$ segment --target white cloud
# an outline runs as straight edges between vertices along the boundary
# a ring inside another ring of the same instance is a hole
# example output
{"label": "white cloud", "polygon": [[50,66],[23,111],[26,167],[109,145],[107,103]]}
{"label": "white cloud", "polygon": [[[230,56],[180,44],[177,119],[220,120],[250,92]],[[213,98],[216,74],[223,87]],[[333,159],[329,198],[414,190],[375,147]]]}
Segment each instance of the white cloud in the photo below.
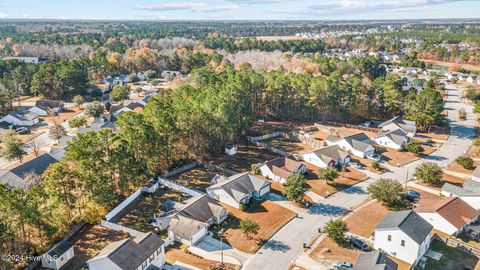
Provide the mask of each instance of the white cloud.
{"label": "white cloud", "polygon": [[184,2],[170,2],[172,3],[160,4],[137,4],[132,7],[139,10],[154,11],[168,11],[183,10],[187,10],[197,12],[218,12],[232,10],[238,8],[238,5],[225,5],[211,6],[206,3]]}

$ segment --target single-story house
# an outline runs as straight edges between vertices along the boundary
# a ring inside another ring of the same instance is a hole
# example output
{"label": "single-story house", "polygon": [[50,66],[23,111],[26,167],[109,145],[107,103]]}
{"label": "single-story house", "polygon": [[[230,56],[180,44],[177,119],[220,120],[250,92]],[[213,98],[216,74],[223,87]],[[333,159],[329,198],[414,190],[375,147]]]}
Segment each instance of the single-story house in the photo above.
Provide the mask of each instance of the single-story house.
{"label": "single-story house", "polygon": [[416,124],[414,121],[404,120],[399,116],[393,118],[378,125],[378,128],[383,131],[393,131],[399,129],[403,130],[407,135],[407,136],[411,138],[415,136],[416,132]]}
{"label": "single-story house", "polygon": [[478,210],[480,209],[480,169],[478,166],[472,174],[472,178],[466,179],[461,187],[459,186],[448,183],[445,183],[442,187],[441,191],[442,195],[447,197],[452,196],[459,197],[468,204],[475,209]]}
{"label": "single-story house", "polygon": [[38,123],[39,122],[38,115],[35,113],[31,112],[27,109],[18,109],[20,110],[13,111],[1,118],[0,117],[0,122],[6,122],[12,124],[10,125],[19,126],[32,126]]}
{"label": "single-story house", "polygon": [[467,83],[475,83],[476,79],[477,81],[477,76],[473,75],[469,75],[467,79],[466,78]]}
{"label": "single-story house", "polygon": [[82,134],[86,133],[90,131],[98,131],[101,129],[109,128],[114,129],[117,118],[115,115],[111,114],[102,114],[92,122],[89,126],[81,127],[78,128],[78,134]]}
{"label": "single-story house", "polygon": [[220,224],[228,217],[228,211],[206,195],[201,195],[191,198],[186,201],[184,206],[177,210],[165,217],[158,219],[159,223],[166,222],[168,221],[168,231],[172,233],[175,241],[178,241],[185,244],[192,245],[196,243],[206,235],[209,226],[215,224]]}
{"label": "single-story house", "polygon": [[465,230],[466,226],[478,220],[479,218],[480,211],[475,209],[458,197],[446,197],[448,198],[432,199],[421,199],[413,210],[432,225],[434,229],[451,236],[453,235],[457,235]]}
{"label": "single-story house", "polygon": [[397,130],[387,131],[379,131],[374,139],[375,143],[379,145],[398,150],[402,149],[408,142],[409,138],[405,132],[401,129],[395,129]]}
{"label": "single-story house", "polygon": [[29,111],[35,113],[39,116],[57,115],[59,113],[64,110],[64,104],[62,101],[58,100],[38,100],[40,101],[36,101],[35,106],[30,108]]}
{"label": "single-story house", "polygon": [[240,209],[242,205],[248,205],[251,199],[260,199],[269,194],[272,185],[267,181],[254,176],[249,173],[240,173],[227,177],[216,177],[217,183],[207,188],[207,192],[208,196],[216,200],[224,203],[236,208]]}
{"label": "single-story house", "polygon": [[166,80],[171,81],[177,77],[181,77],[182,75],[183,74],[179,71],[172,71],[166,70],[161,73],[161,77]]}
{"label": "single-story house", "polygon": [[92,270],[119,269],[131,270],[142,269],[161,269],[165,262],[165,258],[164,241],[155,234],[150,232],[132,239],[129,238],[111,243],[100,251],[100,253],[93,258],[87,261],[88,269]]}
{"label": "single-story house", "polygon": [[360,254],[352,270],[397,270],[398,264],[388,257],[385,253],[378,251],[374,251],[372,252],[368,252]]}
{"label": "single-story house", "polygon": [[1,121],[0,124],[0,130],[4,129],[5,130],[10,129],[14,126],[10,123],[5,121]]}
{"label": "single-story house", "polygon": [[106,89],[111,90],[116,86],[122,86],[131,81],[128,75],[124,74],[119,74],[117,75],[111,75],[106,77],[103,81],[106,87]]}
{"label": "single-story house", "polygon": [[61,268],[64,265],[71,259],[74,257],[74,247],[71,242],[67,240],[63,240],[57,244],[50,250],[41,257],[42,267],[56,270]]}
{"label": "single-story house", "polygon": [[348,153],[343,150],[337,145],[333,145],[315,150],[311,152],[303,153],[302,155],[302,159],[307,162],[320,168],[324,168],[329,166],[334,167],[338,165],[345,165],[350,163],[351,157]]}
{"label": "single-story house", "polygon": [[58,144],[51,147],[49,154],[54,158],[59,161],[62,159],[65,154],[66,150],[65,149],[68,144],[68,142],[72,141],[74,137],[66,135],[61,137]]}
{"label": "single-story house", "polygon": [[225,149],[225,154],[226,154],[230,156],[235,155],[237,152],[237,145],[232,145],[234,146],[226,146]]}
{"label": "single-story house", "polygon": [[394,257],[410,264],[415,264],[417,260],[425,254],[429,247],[430,243],[431,233],[433,226],[412,210],[403,211],[393,212],[389,214],[376,226],[375,231],[374,248],[377,250],[381,250]]}
{"label": "single-story house", "polygon": [[45,153],[37,157],[14,168],[9,170],[4,170],[0,169],[0,184],[4,184],[10,187],[15,188],[19,188],[28,189],[31,187],[30,184],[25,181],[25,177],[30,173],[36,174],[40,177],[50,164],[57,162],[57,160],[49,154]]}
{"label": "single-story house", "polygon": [[369,156],[374,155],[375,149],[373,146],[373,141],[364,133],[359,133],[343,137],[329,136],[326,139],[327,145],[338,145],[344,150],[353,155],[362,158]]}
{"label": "single-story house", "polygon": [[292,175],[297,173],[302,174],[306,173],[307,169],[305,165],[299,162],[291,157],[280,157],[273,160],[268,161],[258,166],[259,169],[262,175],[268,179],[269,179],[283,183]]}

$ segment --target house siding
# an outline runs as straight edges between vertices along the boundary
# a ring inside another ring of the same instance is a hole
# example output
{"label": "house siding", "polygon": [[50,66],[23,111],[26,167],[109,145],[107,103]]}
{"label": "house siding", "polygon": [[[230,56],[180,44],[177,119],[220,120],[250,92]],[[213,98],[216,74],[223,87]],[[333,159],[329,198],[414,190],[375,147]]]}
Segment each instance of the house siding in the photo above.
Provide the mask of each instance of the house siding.
{"label": "house siding", "polygon": [[[389,254],[401,260],[411,264],[415,263],[426,251],[429,245],[430,241],[430,236],[427,236],[426,238],[420,245],[399,229],[391,228],[393,229],[376,229],[375,234],[374,249],[380,249]],[[405,245],[403,247],[401,244],[402,239],[405,241]],[[391,237],[391,241],[388,241],[388,235],[392,236]]]}

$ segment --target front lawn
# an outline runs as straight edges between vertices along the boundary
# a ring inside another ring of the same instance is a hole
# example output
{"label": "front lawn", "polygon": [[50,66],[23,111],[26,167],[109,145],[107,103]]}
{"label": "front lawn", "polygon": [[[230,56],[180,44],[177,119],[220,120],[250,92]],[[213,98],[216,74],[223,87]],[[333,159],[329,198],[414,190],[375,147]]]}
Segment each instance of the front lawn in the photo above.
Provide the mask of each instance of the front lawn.
{"label": "front lawn", "polygon": [[338,261],[344,261],[349,262],[355,264],[358,258],[361,253],[359,250],[341,246],[336,243],[327,236],[325,237],[319,244],[312,252],[309,256],[313,259],[317,261],[321,260]]}
{"label": "front lawn", "polygon": [[238,172],[243,172],[250,171],[252,164],[262,163],[266,161],[274,159],[280,157],[280,156],[262,148],[257,146],[251,145],[237,145],[237,154],[230,156],[223,154],[217,157],[214,157],[208,160],[212,164],[228,169]]}
{"label": "front lawn", "polygon": [[[177,262],[179,262],[193,266],[202,269],[210,269],[210,266],[218,264],[218,262],[205,259],[189,253],[187,252],[188,246],[175,242],[174,244],[168,247],[165,253],[165,258],[166,262],[173,265]],[[226,269],[239,269],[239,267],[230,264],[226,264]]]}
{"label": "front lawn", "polygon": [[355,211],[346,220],[347,225],[350,233],[358,235],[367,238],[371,237],[374,232],[375,228],[379,222],[383,220],[390,212],[387,208],[377,201],[371,201]]}
{"label": "front lawn", "polygon": [[[264,201],[252,209],[247,211],[243,211],[224,204],[221,205],[228,210],[229,214],[228,219],[221,225],[225,230],[226,241],[233,247],[243,252],[254,253],[262,246],[263,242],[269,239],[279,230],[296,216],[297,214],[271,201]],[[260,227],[258,234],[249,239],[243,234],[239,227],[240,220],[250,219],[256,221]],[[217,232],[220,228],[216,228]]]}

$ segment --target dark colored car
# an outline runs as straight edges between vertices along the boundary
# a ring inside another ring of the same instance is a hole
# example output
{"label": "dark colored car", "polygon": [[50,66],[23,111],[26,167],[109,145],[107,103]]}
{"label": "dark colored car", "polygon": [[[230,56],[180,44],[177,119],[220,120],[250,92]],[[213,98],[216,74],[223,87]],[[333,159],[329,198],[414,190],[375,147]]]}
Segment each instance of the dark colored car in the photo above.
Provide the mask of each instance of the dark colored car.
{"label": "dark colored car", "polygon": [[27,128],[23,127],[19,127],[21,128],[17,128],[16,131],[17,134],[28,134],[30,132]]}
{"label": "dark colored car", "polygon": [[415,201],[419,200],[421,196],[420,193],[417,192],[413,190],[407,190],[405,195],[407,200],[411,201]]}
{"label": "dark colored car", "polygon": [[352,245],[353,246],[363,251],[365,251],[369,250],[369,246],[364,242],[361,240],[357,238],[351,238],[350,241]]}

